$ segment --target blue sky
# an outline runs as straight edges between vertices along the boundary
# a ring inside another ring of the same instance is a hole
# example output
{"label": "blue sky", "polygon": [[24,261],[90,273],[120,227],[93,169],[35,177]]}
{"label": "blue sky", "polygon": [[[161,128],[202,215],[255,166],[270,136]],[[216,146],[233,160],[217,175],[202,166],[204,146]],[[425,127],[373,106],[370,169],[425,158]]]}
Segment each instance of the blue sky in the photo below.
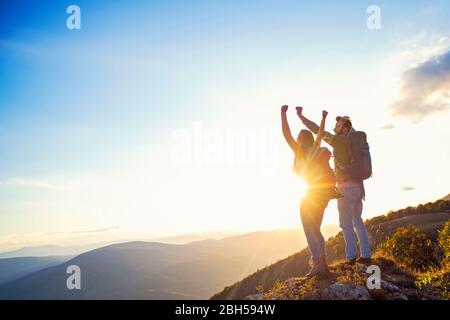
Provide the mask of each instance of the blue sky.
{"label": "blue sky", "polygon": [[[16,169],[27,175],[59,169],[60,163],[64,162],[63,170],[75,169],[87,161],[93,161],[104,152],[137,138],[151,126],[156,133],[157,127],[171,120],[171,114],[186,111],[185,101],[195,97],[209,81],[232,81],[244,71],[249,75],[275,67],[279,61],[306,58],[319,68],[342,63],[367,63],[393,40],[384,33],[367,36],[364,22],[366,6],[359,1],[338,6],[305,4],[298,1],[277,2],[273,1],[253,2],[232,1],[222,2],[199,1],[194,4],[181,1],[171,1],[165,6],[159,2],[131,1],[108,1],[107,5],[90,1],[82,1],[78,3],[82,9],[82,31],[70,31],[65,28],[66,1],[9,1],[4,6],[1,30],[2,40],[13,43],[2,50],[1,104],[2,126],[21,135],[12,137],[10,150],[2,148],[3,174],[11,174]],[[111,97],[111,88],[117,88],[124,96],[119,101]],[[403,15],[408,16],[408,6],[397,4]],[[41,159],[45,162],[30,164],[29,157]],[[144,60],[150,61],[145,71],[140,63]],[[25,150],[17,149],[18,144],[23,145]],[[385,24],[391,23],[387,14]],[[58,154],[51,153],[55,149],[59,150]],[[80,164],[80,156],[85,159]]]}
{"label": "blue sky", "polygon": [[[208,169],[188,166],[176,168],[168,162],[168,144],[174,130],[191,127],[196,120],[215,128],[278,127],[277,108],[284,103],[308,103],[316,108],[330,104],[330,112],[345,112],[364,119],[359,122],[373,134],[375,146],[383,146],[385,135],[379,127],[393,123],[402,129],[397,138],[408,131],[427,130],[431,120],[394,118],[389,111],[391,85],[389,81],[409,68],[446,51],[449,32],[449,2],[442,1],[376,1],[382,13],[382,30],[370,31],[366,28],[367,8],[371,1],[324,1],[320,3],[299,1],[75,1],[81,8],[82,30],[67,30],[66,25],[66,1],[1,1],[0,10],[0,233],[6,240],[13,235],[41,235],[48,232],[115,227],[136,233],[143,216],[153,222],[147,232],[184,232],[182,225],[174,229],[166,218],[169,213],[178,218],[179,212],[154,213],[165,206],[149,207],[144,203],[152,201],[149,194],[134,198],[135,192],[124,195],[142,177],[148,178],[142,188],[164,190],[160,184],[174,181],[165,194],[154,198],[186,193],[189,200],[205,191],[207,182],[233,187],[229,171],[249,179],[259,179],[246,168],[222,167],[214,172],[213,182],[206,180],[211,174]],[[416,191],[424,197],[405,195],[404,190],[382,205],[379,197],[371,208],[371,216],[409,203],[415,199],[422,201],[446,192],[443,184],[438,183],[427,193]],[[194,201],[183,208],[188,212],[203,212],[183,222],[188,230],[220,228],[216,223],[192,223],[201,220],[209,221],[211,209]],[[264,224],[251,226],[251,220],[223,225],[230,229],[256,229],[291,225],[297,216],[294,211],[288,223],[275,224],[268,213]],[[96,191],[115,183],[120,184],[117,193],[102,194],[95,203]],[[396,190],[403,184],[414,184],[415,188],[426,180],[405,179],[401,177]],[[176,188],[189,174],[195,179],[186,188]],[[88,197],[81,190],[92,188],[89,198],[81,207],[72,206],[70,200],[78,205]],[[252,208],[252,199],[240,199],[237,195],[228,202],[248,202],[248,208]],[[123,203],[114,203],[113,195],[124,194]],[[385,152],[374,149],[375,158],[385,159]],[[408,50],[423,60],[400,55]],[[374,188],[384,184],[382,173],[379,182],[374,181]],[[435,128],[435,135],[445,134],[444,129]],[[134,209],[144,212],[133,217]],[[66,185],[79,186],[76,192]],[[121,212],[108,213],[119,207]],[[232,206],[226,210],[240,211]],[[444,159],[449,150],[444,147]],[[172,207],[176,212],[184,207]],[[370,106],[379,101],[379,107]]]}

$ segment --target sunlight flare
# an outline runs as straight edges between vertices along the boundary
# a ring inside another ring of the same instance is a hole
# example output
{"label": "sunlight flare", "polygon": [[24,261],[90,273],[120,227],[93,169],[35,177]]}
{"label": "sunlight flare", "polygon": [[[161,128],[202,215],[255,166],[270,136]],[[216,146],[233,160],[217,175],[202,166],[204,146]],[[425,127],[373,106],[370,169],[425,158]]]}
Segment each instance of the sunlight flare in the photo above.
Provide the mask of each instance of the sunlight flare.
{"label": "sunlight flare", "polygon": [[294,175],[291,180],[291,190],[295,190],[294,191],[295,196],[299,199],[303,199],[307,192],[309,187],[307,183],[303,178],[296,175]]}

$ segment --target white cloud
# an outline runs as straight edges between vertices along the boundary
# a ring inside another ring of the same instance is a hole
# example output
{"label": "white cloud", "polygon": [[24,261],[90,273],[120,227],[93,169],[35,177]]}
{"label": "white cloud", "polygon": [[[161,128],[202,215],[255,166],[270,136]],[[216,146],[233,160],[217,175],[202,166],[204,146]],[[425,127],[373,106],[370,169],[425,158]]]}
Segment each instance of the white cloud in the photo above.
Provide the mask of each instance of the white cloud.
{"label": "white cloud", "polygon": [[72,231],[72,233],[100,233],[112,231],[119,229],[119,227],[117,226],[111,226],[113,227],[108,227],[96,229],[84,230]]}
{"label": "white cloud", "polygon": [[418,122],[430,114],[447,110],[450,101],[449,97],[450,89],[450,35],[423,31],[399,43],[399,51],[385,59],[381,69],[385,80],[389,84],[384,91],[389,91],[391,96],[390,100],[387,104],[389,113],[398,116],[402,116],[414,122]]}
{"label": "white cloud", "polygon": [[401,98],[395,102],[390,106],[393,111],[394,115],[400,115],[405,116],[416,122],[421,120],[428,115],[437,112],[445,111],[449,109],[450,101],[450,50],[442,54],[430,58],[416,67],[411,68],[403,73],[401,79]]}
{"label": "white cloud", "polygon": [[392,124],[388,124],[381,126],[381,129],[384,130],[391,130],[395,128],[396,127]]}
{"label": "white cloud", "polygon": [[0,180],[0,186],[18,187],[21,188],[40,188],[53,189],[57,189],[57,186],[54,185],[49,183],[45,180],[23,178],[17,177],[19,178],[14,178],[6,180]]}

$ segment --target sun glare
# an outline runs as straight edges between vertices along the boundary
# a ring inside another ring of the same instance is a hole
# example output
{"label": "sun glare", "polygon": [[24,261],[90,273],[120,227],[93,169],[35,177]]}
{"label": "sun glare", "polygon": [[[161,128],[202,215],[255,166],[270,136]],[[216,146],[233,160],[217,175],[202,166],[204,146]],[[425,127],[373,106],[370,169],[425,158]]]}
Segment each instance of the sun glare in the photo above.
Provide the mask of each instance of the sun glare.
{"label": "sun glare", "polygon": [[298,199],[302,199],[305,195],[308,189],[308,185],[304,179],[296,175],[293,175],[292,179],[292,190],[294,190],[294,193]]}

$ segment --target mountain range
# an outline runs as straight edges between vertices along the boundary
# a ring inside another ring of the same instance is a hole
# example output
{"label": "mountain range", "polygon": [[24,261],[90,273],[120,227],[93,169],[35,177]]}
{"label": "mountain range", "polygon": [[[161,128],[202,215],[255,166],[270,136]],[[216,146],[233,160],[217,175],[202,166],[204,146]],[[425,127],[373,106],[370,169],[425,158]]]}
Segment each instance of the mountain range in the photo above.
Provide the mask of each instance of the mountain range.
{"label": "mountain range", "polygon": [[[85,251],[81,254],[45,257],[0,258],[0,299],[206,299],[212,296],[213,299],[242,299],[257,293],[257,287],[269,292],[277,281],[285,281],[291,277],[300,277],[307,272],[310,256],[302,230],[276,230],[255,232],[228,237],[219,240],[213,239],[200,240],[184,244],[136,241],[112,244]],[[365,222],[373,245],[376,246],[401,227],[412,224],[423,230],[431,238],[436,237],[436,232],[449,219],[450,201],[440,200],[434,203],[410,207],[375,217]],[[326,244],[330,262],[343,260],[344,244],[342,233],[334,226],[322,228],[327,237],[333,235]],[[67,268],[73,264],[81,269],[81,290],[69,290],[66,285]],[[38,253],[40,249],[27,249],[20,250],[21,254]],[[47,252],[51,249],[56,253],[70,253],[60,248],[44,248]]]}
{"label": "mountain range", "polygon": [[92,245],[76,246],[64,246],[48,245],[42,246],[24,247],[17,250],[9,251],[0,253],[0,259],[10,258],[27,257],[39,257],[62,256],[75,256],[82,253],[95,249],[99,247],[104,246],[104,244],[90,244]]}
{"label": "mountain range", "polygon": [[14,258],[10,258],[0,259],[0,285],[25,276],[27,275],[46,268],[58,265],[70,259],[70,257],[18,257]]}
{"label": "mountain range", "polygon": [[[205,299],[228,284],[236,281],[256,270],[300,250],[305,244],[303,233],[299,230],[278,230],[257,232],[225,238],[220,240],[209,239],[181,245],[152,242],[130,242],[110,245],[86,252],[61,263],[51,259],[52,265],[20,277],[6,283],[0,284],[0,299]],[[78,265],[81,270],[82,290],[67,290],[66,280],[69,276],[66,272],[68,265]],[[16,259],[3,259],[6,271],[15,268],[14,263],[20,261]],[[330,232],[336,232],[336,227],[330,228]],[[7,273],[0,269],[1,273]]]}

